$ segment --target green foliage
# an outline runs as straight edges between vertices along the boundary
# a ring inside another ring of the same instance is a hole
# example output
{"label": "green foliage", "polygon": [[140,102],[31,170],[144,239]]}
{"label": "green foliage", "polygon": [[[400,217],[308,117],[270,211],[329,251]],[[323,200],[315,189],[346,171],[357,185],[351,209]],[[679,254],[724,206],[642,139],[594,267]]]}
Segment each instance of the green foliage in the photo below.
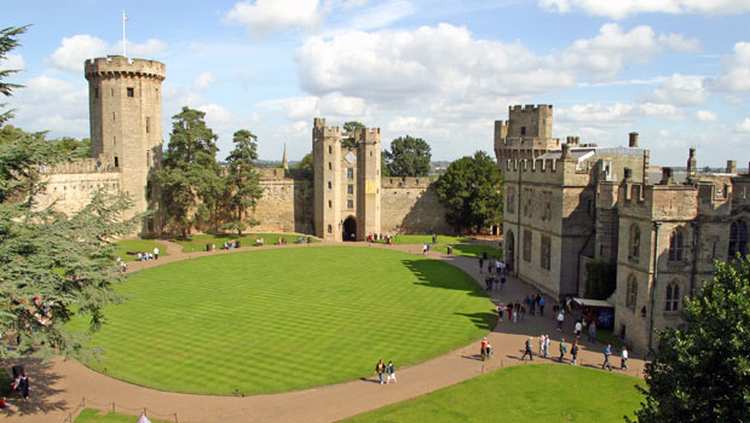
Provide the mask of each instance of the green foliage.
{"label": "green foliage", "polygon": [[[254,167],[253,162],[258,159],[256,136],[247,130],[240,130],[234,133],[233,140],[235,147],[227,158],[227,170],[226,193],[225,199],[233,218],[232,227],[240,237],[246,225],[244,220],[247,209],[255,209],[258,200],[262,197],[263,191],[259,181],[259,176]],[[260,223],[253,219],[249,224],[256,225]]]}
{"label": "green foliage", "polygon": [[304,156],[300,162],[298,162],[292,171],[293,171],[294,175],[303,178],[312,178],[313,174],[313,157],[312,153],[309,153]]}
{"label": "green foliage", "polygon": [[639,400],[639,392],[633,387],[640,382],[632,377],[603,372],[583,367],[545,364],[516,366],[498,370],[437,391],[360,415],[345,421],[351,423],[397,422],[402,423],[505,422],[509,423],[524,422],[590,422],[603,423],[621,421],[623,415],[631,415]]}
{"label": "green foliage", "polygon": [[483,228],[493,224],[500,223],[502,216],[502,176],[493,159],[485,153],[480,151],[472,157],[464,157],[450,164],[447,170],[436,182],[436,190],[440,201],[447,210],[447,219],[459,232],[468,229],[473,229],[479,232]]}
{"label": "green foliage", "polygon": [[[137,420],[137,416],[123,414],[112,412],[108,412],[104,413],[97,410],[87,408],[82,410],[81,412],[74,422],[75,423],[131,423]],[[149,417],[150,423],[169,423],[174,420],[169,421],[167,420],[160,420]]]}
{"label": "green foliage", "polygon": [[348,121],[343,126],[343,130],[344,138],[342,138],[342,147],[351,150],[357,148],[357,142],[355,138],[355,132],[360,129],[365,129],[365,125],[360,122],[354,121]]}
{"label": "green foliage", "polygon": [[40,183],[41,179],[40,171],[47,166],[52,165],[67,159],[54,145],[46,140],[43,132],[29,133],[8,124],[0,128],[0,204],[11,200],[20,201],[25,201],[28,208],[32,208],[34,199],[39,192],[44,189],[44,184]]}
{"label": "green foliage", "polygon": [[62,154],[73,159],[92,157],[92,149],[91,140],[88,138],[79,139],[71,137],[62,137],[62,138],[51,140],[51,142],[55,144],[56,147],[60,149]]}
{"label": "green foliage", "polygon": [[[19,36],[26,32],[29,26],[21,27],[7,27],[0,29],[0,64],[6,59],[9,52],[20,45]],[[0,93],[4,96],[11,96],[14,89],[22,87],[21,85],[3,81],[20,70],[16,69],[0,69]],[[0,126],[12,117],[12,110],[0,114]]]}
{"label": "green foliage", "polygon": [[[223,254],[173,263],[137,272],[117,289],[129,301],[106,308],[107,325],[91,339],[93,346],[103,347],[102,361],[91,361],[87,364],[113,377],[162,390],[228,395],[277,392],[331,384],[371,376],[374,363],[381,357],[392,359],[399,366],[406,366],[452,351],[480,338],[495,326],[494,306],[467,273],[445,262],[381,248],[309,247],[303,248],[259,249],[246,253]],[[362,271],[362,263],[368,263],[367,272]]]}
{"label": "green foliage", "polygon": [[586,270],[585,293],[586,298],[605,300],[610,297],[616,288],[616,281],[617,277],[616,270],[616,266],[600,260],[595,260],[586,264]]}
{"label": "green foliage", "polygon": [[420,177],[429,175],[431,167],[431,153],[429,144],[424,140],[420,138],[415,138],[408,135],[394,139],[391,143],[390,151],[386,150],[384,154],[386,166],[385,167],[388,171],[388,176],[407,177]]}
{"label": "green foliage", "polygon": [[172,130],[162,169],[157,172],[156,178],[161,190],[167,228],[176,231],[184,237],[189,236],[192,226],[197,223],[206,222],[210,225],[218,225],[219,213],[221,209],[220,202],[224,192],[224,183],[219,165],[216,160],[217,144],[217,137],[205,122],[205,112],[184,107],[182,111],[172,117]]}
{"label": "green foliage", "polygon": [[643,390],[646,399],[637,413],[637,420],[642,423],[750,422],[750,260],[743,258],[731,263],[716,262],[714,278],[706,283],[694,298],[686,300],[683,314],[686,324],[682,329],[669,328],[661,333],[659,339],[659,348],[652,362],[647,364],[645,370],[648,389]]}

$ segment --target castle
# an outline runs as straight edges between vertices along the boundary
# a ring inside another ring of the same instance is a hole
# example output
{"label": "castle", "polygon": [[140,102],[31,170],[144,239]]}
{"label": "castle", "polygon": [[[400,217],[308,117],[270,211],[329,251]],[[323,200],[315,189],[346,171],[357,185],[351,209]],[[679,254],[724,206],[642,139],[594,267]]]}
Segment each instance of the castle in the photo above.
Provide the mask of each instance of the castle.
{"label": "castle", "polygon": [[680,314],[684,298],[693,294],[702,283],[712,277],[714,260],[726,260],[748,252],[748,222],[750,218],[750,175],[737,173],[736,161],[729,161],[723,173],[699,173],[695,149],[689,149],[685,180],[678,181],[672,169],[665,166],[657,175],[651,171],[649,151],[640,147],[638,133],[630,133],[627,147],[609,148],[583,144],[578,137],[567,137],[565,144],[552,137],[553,107],[549,105],[514,106],[509,109],[509,120],[495,122],[494,149],[505,178],[503,231],[505,260],[512,274],[556,298],[567,296],[584,297],[587,264],[593,262],[609,264],[616,272],[616,289],[610,300],[614,305],[614,330],[636,350],[649,351],[656,347],[656,332],[683,324]]}
{"label": "castle", "polygon": [[[380,130],[376,128],[361,129],[352,134],[357,144],[352,148],[345,147],[342,142],[347,136],[339,127],[327,127],[324,119],[316,118],[312,132],[313,179],[289,173],[285,150],[281,168],[259,168],[263,193],[251,217],[261,223],[253,229],[260,231],[309,233],[330,241],[364,240],[368,235],[407,232],[452,232],[445,219],[445,212],[438,201],[430,178],[383,177],[381,173],[381,153]],[[79,210],[89,202],[92,192],[98,188],[128,192],[135,206],[129,211],[130,216],[157,208],[158,187],[148,186],[149,175],[159,168],[162,152],[161,103],[161,84],[167,75],[165,65],[157,61],[114,56],[86,60],[85,74],[89,87],[90,134],[92,143],[92,158],[59,165],[46,170],[46,193],[38,198],[40,207],[52,205],[57,209],[69,213]],[[140,229],[143,235],[160,231],[158,220],[154,216],[145,219]]]}

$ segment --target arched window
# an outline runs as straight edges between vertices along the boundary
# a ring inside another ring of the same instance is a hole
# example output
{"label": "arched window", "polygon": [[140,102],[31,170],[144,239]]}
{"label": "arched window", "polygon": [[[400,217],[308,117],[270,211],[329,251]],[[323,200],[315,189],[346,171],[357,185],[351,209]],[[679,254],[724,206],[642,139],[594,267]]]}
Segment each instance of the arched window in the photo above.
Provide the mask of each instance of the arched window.
{"label": "arched window", "polygon": [[629,259],[634,262],[638,262],[640,254],[640,243],[641,235],[640,228],[635,224],[633,224],[630,229],[629,246]]}
{"label": "arched window", "polygon": [[684,240],[683,231],[679,229],[675,229],[670,235],[669,254],[669,261],[682,261],[684,256]]}
{"label": "arched window", "polygon": [[739,220],[732,223],[730,229],[729,252],[729,257],[730,259],[735,257],[737,253],[743,256],[747,255],[748,233],[747,225],[743,220]]}
{"label": "arched window", "polygon": [[680,296],[680,288],[677,282],[673,282],[668,284],[666,288],[666,292],[665,311],[672,312],[679,310]]}
{"label": "arched window", "polygon": [[626,306],[632,310],[635,310],[637,299],[637,292],[638,288],[637,283],[636,276],[630,275],[627,282],[626,299]]}

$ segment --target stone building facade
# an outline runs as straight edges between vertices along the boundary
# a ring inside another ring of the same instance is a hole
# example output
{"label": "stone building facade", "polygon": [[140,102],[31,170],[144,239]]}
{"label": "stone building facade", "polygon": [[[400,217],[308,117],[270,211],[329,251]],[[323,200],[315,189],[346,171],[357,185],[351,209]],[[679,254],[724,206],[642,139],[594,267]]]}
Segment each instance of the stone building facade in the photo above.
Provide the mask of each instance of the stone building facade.
{"label": "stone building facade", "polygon": [[605,148],[581,143],[577,137],[567,137],[565,144],[551,138],[552,105],[510,107],[510,120],[495,124],[495,151],[505,179],[504,212],[505,259],[512,273],[553,297],[584,296],[585,264],[594,260],[611,264],[616,270],[616,289],[609,301],[615,306],[615,332],[639,351],[655,349],[658,330],[682,324],[680,313],[685,297],[693,294],[702,283],[712,277],[714,260],[728,260],[737,253],[746,254],[748,247],[748,223],[750,219],[750,175],[738,174],[735,162],[729,162],[725,173],[699,173],[695,149],[690,150],[687,162],[687,176],[684,181],[677,181],[671,168],[662,168],[660,178],[652,176],[649,151],[640,147],[637,133],[630,133],[627,147]]}
{"label": "stone building facade", "polygon": [[[445,213],[428,178],[383,178],[381,174],[381,155],[380,130],[376,128],[360,130],[355,133],[356,147],[350,150],[342,146],[344,135],[339,128],[326,126],[324,119],[316,118],[312,133],[314,178],[295,177],[289,172],[285,146],[280,168],[259,169],[264,193],[251,217],[260,223],[254,230],[310,233],[329,240],[364,240],[368,234],[450,232],[451,228],[445,223]],[[87,205],[94,190],[100,188],[127,192],[135,204],[129,213],[133,215],[157,208],[158,187],[149,187],[149,177],[160,165],[162,154],[161,84],[167,75],[165,65],[156,61],[115,56],[86,60],[85,74],[89,87],[90,136],[92,141],[92,158],[56,166],[46,170],[47,192],[39,198],[40,206],[53,206],[66,213],[73,213]],[[140,233],[153,233],[160,229],[150,218],[140,228]]]}

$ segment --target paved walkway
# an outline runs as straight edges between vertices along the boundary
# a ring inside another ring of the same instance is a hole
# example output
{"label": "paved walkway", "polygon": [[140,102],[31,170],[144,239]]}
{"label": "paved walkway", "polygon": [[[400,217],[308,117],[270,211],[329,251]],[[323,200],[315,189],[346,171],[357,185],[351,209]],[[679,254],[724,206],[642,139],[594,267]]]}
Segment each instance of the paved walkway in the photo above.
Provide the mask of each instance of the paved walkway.
{"label": "paved walkway", "polygon": [[[63,422],[70,413],[84,403],[93,408],[111,409],[113,400],[118,409],[133,415],[145,407],[150,415],[163,418],[177,415],[179,423],[192,422],[326,422],[335,421],[434,391],[501,367],[520,365],[521,348],[526,337],[546,333],[552,335],[551,353],[557,352],[559,336],[550,312],[547,317],[531,316],[518,323],[502,322],[487,337],[496,350],[493,359],[483,362],[478,360],[478,342],[412,367],[398,369],[398,384],[381,386],[369,378],[345,383],[286,393],[245,397],[224,397],[163,392],[119,381],[93,371],[74,360],[55,359],[47,363],[35,362],[28,363],[32,387],[32,400],[3,414],[5,422],[52,423]],[[170,253],[157,261],[130,263],[129,272],[177,261],[217,254],[254,251],[253,247],[227,251],[183,253],[177,244],[166,243]],[[502,292],[492,292],[493,300],[506,302],[524,298],[533,289],[511,278]],[[602,360],[601,346],[582,343],[578,365],[598,368]],[[462,269],[481,282],[476,258],[452,257],[431,253],[431,257],[444,260]],[[419,254],[421,246],[368,246],[362,243],[355,243],[364,248],[389,248]],[[641,376],[644,362],[634,358],[627,373],[634,376]],[[257,250],[273,248],[311,248],[306,245],[266,246]],[[572,323],[568,322],[563,334],[572,335]],[[340,244],[318,243],[311,246],[327,246]],[[551,361],[536,357],[534,363]]]}

